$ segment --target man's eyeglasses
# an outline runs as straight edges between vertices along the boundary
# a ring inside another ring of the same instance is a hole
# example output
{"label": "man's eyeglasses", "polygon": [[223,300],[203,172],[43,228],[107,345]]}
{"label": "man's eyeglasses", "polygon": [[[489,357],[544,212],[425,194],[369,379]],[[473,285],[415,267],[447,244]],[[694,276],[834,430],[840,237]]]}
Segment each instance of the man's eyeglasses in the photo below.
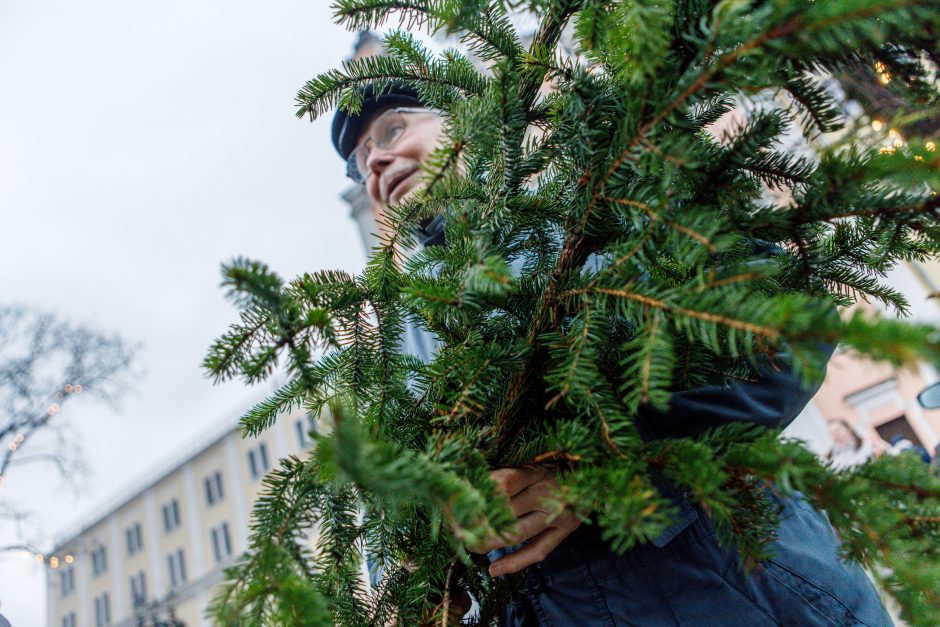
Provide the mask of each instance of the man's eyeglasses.
{"label": "man's eyeglasses", "polygon": [[425,108],[417,108],[399,107],[386,110],[371,122],[371,134],[358,146],[354,149],[347,159],[347,176],[358,184],[364,184],[370,173],[367,167],[367,160],[373,146],[386,150],[396,145],[403,135],[408,126],[405,114],[428,113],[436,115],[441,115],[438,111]]}

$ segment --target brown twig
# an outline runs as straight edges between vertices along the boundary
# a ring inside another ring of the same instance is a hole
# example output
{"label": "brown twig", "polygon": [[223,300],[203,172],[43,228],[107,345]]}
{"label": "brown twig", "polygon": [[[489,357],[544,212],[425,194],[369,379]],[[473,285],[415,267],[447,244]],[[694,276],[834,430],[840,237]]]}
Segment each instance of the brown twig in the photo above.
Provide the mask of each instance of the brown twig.
{"label": "brown twig", "polygon": [[636,301],[655,308],[680,314],[704,321],[711,322],[757,335],[761,335],[775,341],[781,337],[781,333],[778,329],[708,312],[694,310],[684,307],[669,304],[664,301],[636,293],[616,289],[597,287],[569,291],[565,294],[577,294],[587,292],[595,292]]}
{"label": "brown twig", "polygon": [[638,208],[645,212],[653,221],[658,221],[676,230],[701,243],[711,252],[715,252],[717,249],[711,241],[706,237],[687,227],[676,222],[665,219],[648,204],[639,201],[603,196],[602,200],[619,204]]}

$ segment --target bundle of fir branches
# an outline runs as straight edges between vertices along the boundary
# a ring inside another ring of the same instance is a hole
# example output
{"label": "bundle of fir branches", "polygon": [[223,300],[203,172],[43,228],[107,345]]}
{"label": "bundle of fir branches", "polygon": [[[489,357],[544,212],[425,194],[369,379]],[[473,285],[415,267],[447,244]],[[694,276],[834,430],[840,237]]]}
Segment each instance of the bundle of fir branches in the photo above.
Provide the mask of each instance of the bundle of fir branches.
{"label": "bundle of fir branches", "polygon": [[[464,587],[480,602],[480,623],[489,625],[520,578],[488,579],[485,560],[463,548],[512,526],[512,515],[489,475],[490,469],[532,463],[551,464],[559,479],[558,504],[593,517],[618,552],[655,537],[670,524],[674,506],[657,488],[665,481],[680,488],[711,517],[725,542],[735,542],[747,565],[759,564],[780,518],[766,486],[785,494],[798,490],[830,516],[849,558],[862,561],[915,623],[940,623],[940,484],[924,465],[905,456],[881,459],[852,471],[835,471],[777,431],[738,424],[715,429],[696,439],[646,440],[634,418],[644,406],[665,409],[672,392],[749,377],[765,367],[794,368],[809,386],[820,379],[832,344],[903,367],[923,360],[940,364],[940,342],[934,328],[844,309],[864,299],[905,315],[909,304],[884,278],[898,263],[929,260],[940,247],[940,152],[915,138],[893,151],[876,150],[846,125],[826,77],[860,64],[882,63],[897,96],[920,111],[938,107],[936,69],[921,51],[939,32],[940,6],[933,0],[534,0],[514,3],[477,0],[337,0],[336,17],[351,29],[380,27],[391,17],[410,28],[453,33],[489,68],[484,71],[457,49],[434,57],[410,33],[396,29],[384,38],[389,56],[351,61],[310,81],[299,93],[299,115],[314,118],[341,106],[356,111],[368,85],[408,84],[446,117],[444,142],[429,161],[427,190],[388,213],[388,233],[359,276],[325,270],[285,282],[259,262],[239,259],[224,267],[224,281],[242,316],[212,347],[204,366],[218,379],[264,380],[281,361],[290,381],[243,417],[244,434],[255,436],[296,405],[315,415],[330,409],[332,428],[305,458],[289,457],[269,476],[255,508],[249,550],[231,570],[211,609],[219,621],[249,624],[413,624],[433,618],[445,624],[451,588]],[[769,91],[778,97],[720,137],[709,126],[744,98]],[[842,129],[848,134],[836,149],[800,156],[781,150],[785,134],[813,138]],[[418,328],[440,339],[429,364],[401,350],[402,335]],[[446,246],[416,247],[416,229],[444,213]],[[524,46],[507,13],[530,10],[540,21],[530,44]],[[384,567],[382,585],[373,591],[361,575],[365,558]],[[577,55],[564,54],[558,42],[568,28]]]}

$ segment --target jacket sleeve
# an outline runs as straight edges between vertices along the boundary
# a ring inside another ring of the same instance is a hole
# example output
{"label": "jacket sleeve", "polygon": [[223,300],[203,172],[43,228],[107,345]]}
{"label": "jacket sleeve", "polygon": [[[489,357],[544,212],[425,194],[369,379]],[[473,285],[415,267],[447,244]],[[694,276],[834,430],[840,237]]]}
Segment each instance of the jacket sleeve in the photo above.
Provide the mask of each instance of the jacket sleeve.
{"label": "jacket sleeve", "polygon": [[[640,409],[639,420],[650,438],[677,437],[694,437],[709,429],[734,422],[748,422],[768,427],[783,428],[790,424],[803,409],[819,388],[819,384],[809,387],[804,387],[799,377],[793,373],[787,359],[779,358],[773,363],[768,362],[760,368],[755,381],[733,381],[724,385],[712,385],[690,390],[676,392],[671,396],[669,411],[661,412],[646,406]],[[827,361],[835,346],[822,347]]]}

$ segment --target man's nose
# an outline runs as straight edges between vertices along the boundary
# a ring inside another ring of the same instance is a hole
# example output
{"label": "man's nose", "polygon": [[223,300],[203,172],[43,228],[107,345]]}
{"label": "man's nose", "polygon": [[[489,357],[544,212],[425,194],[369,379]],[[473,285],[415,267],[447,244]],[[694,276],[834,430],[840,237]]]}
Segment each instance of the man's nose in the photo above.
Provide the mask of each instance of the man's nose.
{"label": "man's nose", "polygon": [[372,147],[367,157],[365,165],[366,165],[367,174],[372,173],[379,175],[391,164],[394,159],[394,155],[387,151],[377,147]]}

